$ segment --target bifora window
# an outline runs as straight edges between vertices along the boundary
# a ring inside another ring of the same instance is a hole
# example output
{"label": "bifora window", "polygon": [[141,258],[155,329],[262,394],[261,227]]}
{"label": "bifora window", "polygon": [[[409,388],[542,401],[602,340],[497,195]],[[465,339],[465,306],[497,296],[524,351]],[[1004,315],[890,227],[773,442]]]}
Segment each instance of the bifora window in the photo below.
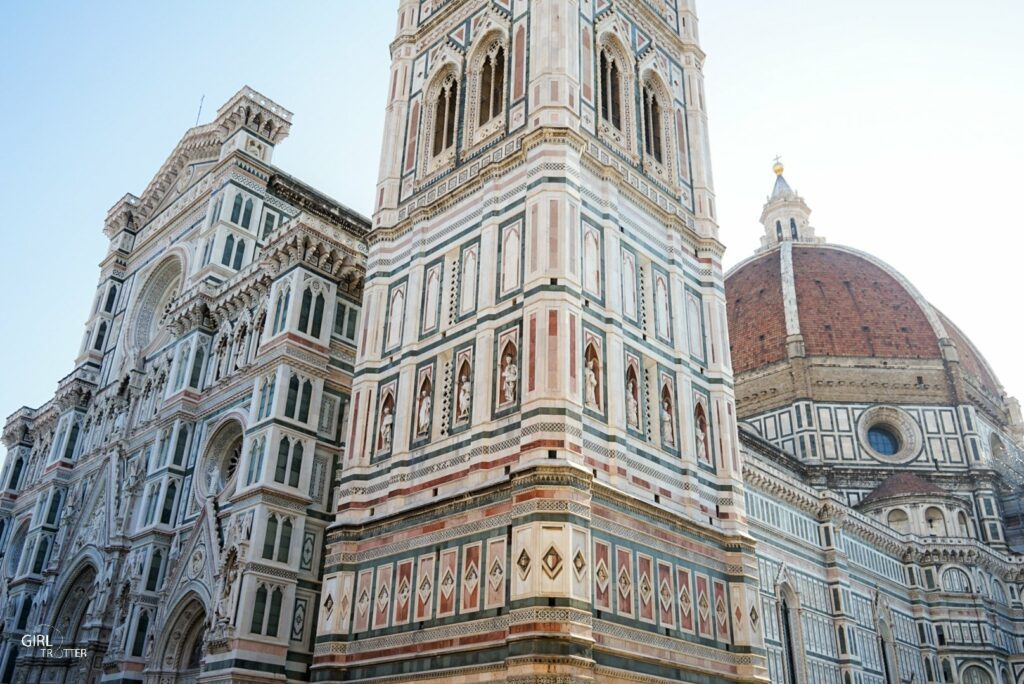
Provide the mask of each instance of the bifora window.
{"label": "bifora window", "polygon": [[898,436],[890,427],[883,425],[875,425],[868,429],[868,438],[871,448],[881,455],[890,456],[895,455],[900,449],[901,444]]}

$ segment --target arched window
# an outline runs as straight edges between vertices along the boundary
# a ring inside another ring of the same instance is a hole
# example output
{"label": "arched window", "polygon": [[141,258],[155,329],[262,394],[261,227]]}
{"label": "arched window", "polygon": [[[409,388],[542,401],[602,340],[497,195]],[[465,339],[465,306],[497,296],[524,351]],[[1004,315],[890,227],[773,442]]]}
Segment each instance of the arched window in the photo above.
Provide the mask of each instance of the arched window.
{"label": "arched window", "polygon": [[159,491],[158,485],[155,484],[147,489],[146,500],[145,515],[143,519],[143,525],[148,525],[152,524],[154,518],[157,499]]}
{"label": "arched window", "polygon": [[496,41],[485,57],[480,72],[478,103],[478,125],[484,125],[500,114],[503,110],[503,105],[505,85],[505,48]]}
{"label": "arched window", "polygon": [[196,389],[200,388],[203,365],[205,360],[205,351],[203,346],[198,346],[193,362],[189,382],[189,386]]}
{"label": "arched window", "polygon": [[15,462],[12,468],[8,483],[8,489],[12,490],[16,490],[20,488],[21,481],[21,477],[24,467],[24,459],[20,456]]}
{"label": "arched window", "polygon": [[280,441],[276,464],[274,481],[280,483],[285,483],[288,470],[289,442],[287,437],[282,437]]}
{"label": "arched window", "polygon": [[142,611],[137,621],[135,634],[131,651],[131,655],[135,657],[141,657],[144,651],[145,641],[149,627],[149,617],[148,612]]}
{"label": "arched window", "polygon": [[996,602],[1003,605],[1007,605],[1007,599],[1006,592],[1001,581],[996,578],[993,578],[992,583],[992,599]]}
{"label": "arched window", "polygon": [[23,525],[15,531],[8,546],[6,553],[6,567],[7,575],[13,578],[18,571],[26,540],[27,525]]}
{"label": "arched window", "polygon": [[78,420],[73,420],[70,427],[68,437],[65,446],[63,456],[64,459],[69,460],[73,459],[80,432],[80,426]]}
{"label": "arched window", "polygon": [[962,684],[993,684],[992,678],[986,670],[976,665],[972,665],[964,670],[961,680]]}
{"label": "arched window", "polygon": [[896,661],[896,657],[892,641],[892,634],[888,625],[884,622],[879,622],[878,627],[878,644],[883,674],[885,684],[897,684],[899,669]]}
{"label": "arched window", "polygon": [[47,554],[49,547],[49,537],[42,537],[37,547],[37,548],[32,570],[33,574],[38,574],[42,573],[47,558]]}
{"label": "arched window", "polygon": [[105,321],[100,323],[99,327],[98,327],[94,345],[94,349],[98,351],[102,351],[104,345],[107,328],[107,324]]}
{"label": "arched window", "polygon": [[282,601],[282,590],[278,587],[273,590],[271,598],[266,632],[267,636],[276,637],[278,633]]}
{"label": "arched window", "polygon": [[777,220],[775,226],[776,230],[776,234],[777,240],[782,241],[783,237],[783,233],[781,221]]}
{"label": "arched window", "polygon": [[456,124],[456,114],[458,94],[457,82],[454,74],[448,74],[444,79],[435,100],[434,107],[434,122],[432,155],[436,157],[454,147]]}
{"label": "arched window", "polygon": [[620,67],[615,57],[604,48],[600,54],[599,66],[600,70],[599,78],[600,90],[600,117],[618,130],[622,130],[622,106],[621,102],[622,92],[622,76]]}
{"label": "arched window", "polygon": [[789,220],[791,236],[794,240],[798,238],[798,232],[797,225],[794,218],[790,218]]}
{"label": "arched window", "polygon": [[956,593],[971,593],[971,583],[968,574],[962,569],[955,567],[950,567],[943,571],[941,578],[942,589],[947,592]]}
{"label": "arched window", "polygon": [[797,617],[794,613],[786,596],[782,596],[780,603],[780,628],[785,654],[785,684],[801,684],[798,675],[798,660],[796,639]]}
{"label": "arched window", "polygon": [[302,332],[306,332],[308,328],[309,320],[312,304],[312,290],[308,288],[304,290],[301,300],[298,327]]}
{"label": "arched window", "polygon": [[160,519],[161,524],[172,524],[177,488],[176,482],[171,482],[167,487],[164,498],[163,506]]}
{"label": "arched window", "polygon": [[26,629],[33,602],[31,596],[25,595],[22,601],[19,615],[17,628],[20,630]]}
{"label": "arched window", "polygon": [[267,590],[264,585],[260,585],[256,592],[254,601],[252,618],[250,627],[250,631],[255,634],[261,634],[263,630],[263,623],[265,615],[267,598]]}
{"label": "arched window", "polygon": [[317,295],[314,306],[312,328],[309,334],[313,337],[319,337],[322,330],[323,317],[325,304],[325,299],[322,293],[318,294]]}
{"label": "arched window", "polygon": [[277,537],[278,525],[277,517],[273,515],[268,516],[262,555],[264,559],[272,560],[274,557],[274,551]]}
{"label": "arched window", "polygon": [[223,195],[216,200],[213,206],[211,213],[210,220],[210,225],[211,225],[218,220],[220,215],[223,203]]}
{"label": "arched window", "polygon": [[157,591],[162,562],[162,554],[160,550],[156,550],[152,556],[147,577],[146,590],[151,591]]}
{"label": "arched window", "polygon": [[290,379],[287,393],[285,411],[285,415],[290,418],[294,418],[298,399],[298,395],[300,383],[298,376],[293,374]]}
{"label": "arched window", "polygon": [[183,462],[186,450],[188,435],[188,429],[184,426],[180,426],[177,434],[173,458],[173,463],[180,466]]}
{"label": "arched window", "polygon": [[292,524],[290,520],[285,520],[281,526],[281,535],[277,551],[277,561],[287,563],[289,558],[290,547],[292,531]]}
{"label": "arched window", "polygon": [[246,484],[251,484],[259,479],[262,474],[263,465],[264,443],[262,440],[256,440],[253,444],[250,456],[249,467],[246,479]]}
{"label": "arched window", "polygon": [[273,404],[273,396],[275,383],[275,379],[272,375],[270,379],[264,379],[261,389],[260,397],[260,401],[258,413],[258,419],[262,419],[269,415]]}
{"label": "arched window", "polygon": [[230,222],[237,224],[239,223],[241,215],[243,200],[241,194],[236,194],[233,204]]}
{"label": "arched window", "polygon": [[944,515],[941,510],[934,506],[926,509],[925,514],[926,530],[929,535],[938,536],[946,536],[947,532]]}
{"label": "arched window", "polygon": [[644,137],[645,151],[648,156],[652,157],[659,163],[663,163],[664,154],[662,136],[662,118],[661,107],[654,91],[649,85],[645,85],[643,89]]}
{"label": "arched window", "polygon": [[309,418],[310,407],[312,391],[312,386],[310,380],[303,381],[302,389],[302,393],[299,410],[298,420],[302,422],[307,422]]}
{"label": "arched window", "polygon": [[909,528],[909,520],[906,512],[901,509],[894,509],[887,515],[887,521],[889,526],[896,531],[902,533],[906,533]]}
{"label": "arched window", "polygon": [[958,531],[960,536],[969,537],[971,534],[970,526],[966,515],[963,511],[959,511],[957,515]]}
{"label": "arched window", "polygon": [[108,313],[112,312],[115,304],[117,292],[117,288],[112,285],[108,291],[106,301],[104,307],[104,311]]}
{"label": "arched window", "polygon": [[253,210],[253,203],[252,199],[247,199],[244,206],[244,210],[241,222],[242,227],[247,229],[250,227]]}
{"label": "arched window", "polygon": [[50,504],[47,515],[46,523],[50,525],[56,524],[63,497],[60,491],[54,491],[51,497]]}
{"label": "arched window", "polygon": [[235,241],[233,235],[229,234],[225,240],[221,263],[225,266],[230,266],[234,248],[234,243]]}
{"label": "arched window", "polygon": [[276,334],[282,330],[287,323],[288,307],[288,303],[290,292],[286,288],[279,292],[275,307],[273,330],[272,334]]}
{"label": "arched window", "polygon": [[292,450],[292,454],[289,472],[289,486],[298,487],[300,480],[304,449],[301,442],[297,441]]}
{"label": "arched window", "polygon": [[241,269],[245,253],[245,241],[241,239],[237,242],[235,249],[233,265],[232,265],[235,270]]}
{"label": "arched window", "polygon": [[262,232],[261,239],[266,240],[269,235],[274,229],[276,221],[276,215],[272,213],[266,212]]}

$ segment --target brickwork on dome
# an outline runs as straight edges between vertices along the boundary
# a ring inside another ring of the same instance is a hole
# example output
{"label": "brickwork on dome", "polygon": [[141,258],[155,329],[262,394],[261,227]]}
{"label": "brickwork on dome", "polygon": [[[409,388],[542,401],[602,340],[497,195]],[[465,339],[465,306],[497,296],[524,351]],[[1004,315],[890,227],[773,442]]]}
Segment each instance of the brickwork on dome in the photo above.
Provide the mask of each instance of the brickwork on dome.
{"label": "brickwork on dome", "polygon": [[922,309],[907,290],[892,276],[863,257],[832,248],[810,247],[793,247],[793,260],[801,329],[807,355],[891,358],[941,358],[938,340]]}
{"label": "brickwork on dome", "polygon": [[939,314],[948,335],[956,347],[963,370],[975,379],[976,384],[994,397],[998,397],[1002,394],[999,383],[989,370],[987,365],[979,356],[962,331],[943,315]]}
{"label": "brickwork on dome", "polygon": [[736,374],[748,371],[786,359],[786,328],[779,256],[777,250],[744,265],[726,279],[726,295],[733,369]]}

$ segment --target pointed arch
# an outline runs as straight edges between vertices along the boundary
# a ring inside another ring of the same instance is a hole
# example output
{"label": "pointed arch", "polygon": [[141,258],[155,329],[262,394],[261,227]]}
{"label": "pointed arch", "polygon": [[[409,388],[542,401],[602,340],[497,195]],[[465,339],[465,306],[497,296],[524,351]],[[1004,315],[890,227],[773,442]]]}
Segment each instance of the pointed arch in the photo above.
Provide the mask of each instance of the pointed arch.
{"label": "pointed arch", "polygon": [[635,65],[630,52],[614,30],[608,29],[599,34],[597,42],[597,59],[598,133],[602,137],[615,143],[631,154],[634,150],[634,119]]}
{"label": "pointed arch", "polygon": [[645,166],[649,172],[667,182],[675,184],[678,171],[687,161],[678,156],[679,145],[676,140],[678,134],[673,123],[675,107],[674,99],[668,79],[653,65],[642,70],[641,85],[641,121],[645,155]]}
{"label": "pointed arch", "polygon": [[95,582],[100,566],[92,554],[84,554],[69,566],[71,570],[57,579],[55,586],[60,587],[53,605],[51,616],[40,616],[41,620],[56,627],[65,638],[67,647],[80,641],[80,629],[93,599]]}
{"label": "pointed arch", "polygon": [[233,270],[240,270],[243,264],[246,246],[246,243],[244,239],[239,239],[236,244],[232,266]]}
{"label": "pointed arch", "polygon": [[507,34],[503,29],[495,27],[487,31],[476,40],[467,61],[467,128],[469,144],[480,143],[502,129],[505,120],[509,63],[508,51],[509,47]]}
{"label": "pointed arch", "polygon": [[243,200],[241,193],[236,193],[233,203],[230,220],[237,225],[240,222]]}
{"label": "pointed arch", "polygon": [[254,207],[252,199],[250,198],[245,201],[241,224],[242,227],[248,229],[250,226]]}
{"label": "pointed arch", "polygon": [[779,626],[779,636],[783,646],[783,666],[784,670],[782,681],[786,684],[807,684],[807,677],[801,620],[801,610],[799,594],[794,590],[787,576],[776,584],[777,617]]}
{"label": "pointed arch", "polygon": [[439,65],[424,90],[422,153],[421,169],[427,174],[444,167],[454,161],[457,143],[460,91],[460,69],[451,58],[442,57],[443,62]]}
{"label": "pointed arch", "polygon": [[168,669],[177,674],[177,682],[195,681],[201,667],[202,648],[208,623],[208,600],[191,582],[187,589],[171,603],[174,607],[160,623],[155,626],[156,642],[151,663],[156,666]]}

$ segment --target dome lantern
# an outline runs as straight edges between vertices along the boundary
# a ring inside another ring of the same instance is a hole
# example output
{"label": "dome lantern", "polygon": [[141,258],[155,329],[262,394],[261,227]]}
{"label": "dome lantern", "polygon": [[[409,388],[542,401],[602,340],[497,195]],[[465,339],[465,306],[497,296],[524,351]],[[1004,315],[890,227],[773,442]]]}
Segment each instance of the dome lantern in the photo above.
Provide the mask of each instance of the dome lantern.
{"label": "dome lantern", "polygon": [[773,189],[764,206],[761,217],[761,222],[765,230],[760,251],[765,251],[785,242],[821,243],[824,239],[815,237],[814,229],[809,223],[810,210],[803,198],[793,191],[783,175],[785,168],[779,156],[774,159],[773,170],[776,176]]}

